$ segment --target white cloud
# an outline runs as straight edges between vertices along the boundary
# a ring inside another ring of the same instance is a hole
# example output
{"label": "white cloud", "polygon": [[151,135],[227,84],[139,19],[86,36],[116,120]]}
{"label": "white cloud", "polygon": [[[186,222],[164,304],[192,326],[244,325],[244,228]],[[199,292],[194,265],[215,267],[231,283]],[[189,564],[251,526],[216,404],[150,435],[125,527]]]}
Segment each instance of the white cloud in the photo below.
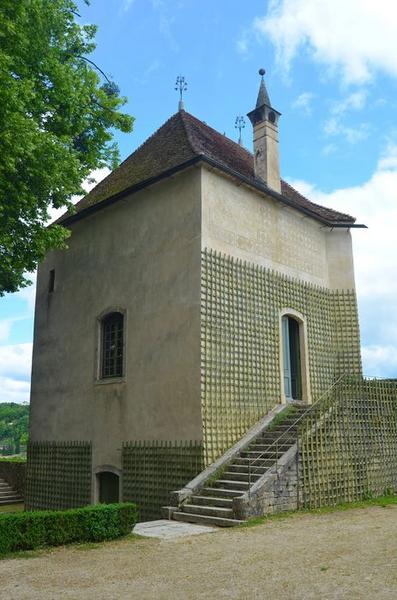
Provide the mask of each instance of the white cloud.
{"label": "white cloud", "polygon": [[330,155],[336,152],[338,148],[336,144],[331,143],[324,146],[324,148],[322,150],[323,154],[326,155]]}
{"label": "white cloud", "polygon": [[249,50],[250,43],[251,37],[251,33],[249,29],[244,29],[240,34],[240,35],[236,42],[236,47],[239,54],[246,58],[248,54]]}
{"label": "white cloud", "polygon": [[397,76],[397,63],[395,59],[397,52],[397,3],[387,0],[332,0],[270,0],[266,16],[255,18],[254,29],[258,34],[271,40],[276,48],[278,61],[287,72],[295,56],[303,49],[307,50],[317,62],[328,67],[333,71],[340,71],[346,83],[362,83],[370,81],[376,71],[381,71],[395,77]]}
{"label": "white cloud", "polygon": [[[291,181],[292,185],[313,201],[357,217],[357,222],[368,225],[368,230],[360,230],[353,232],[356,281],[361,317],[361,328],[364,335],[363,344],[366,349],[363,355],[366,374],[380,374],[377,370],[382,369],[384,374],[390,375],[390,369],[394,369],[395,376],[397,376],[397,368],[395,364],[395,356],[397,352],[397,321],[395,316],[397,311],[397,255],[394,248],[394,241],[396,236],[395,227],[397,220],[397,145],[390,145],[378,162],[376,169],[370,179],[361,185],[336,190],[329,193],[323,193],[310,183],[302,181]],[[387,361],[382,365],[380,355]]]}
{"label": "white cloud", "polygon": [[11,328],[14,320],[10,318],[6,319],[4,319],[0,320],[0,342],[4,342],[4,341],[8,340],[11,332]]}
{"label": "white cloud", "polygon": [[26,320],[31,318],[30,313],[26,316],[21,316],[6,318],[0,320],[0,344],[8,341],[11,335],[13,325],[17,322]]}
{"label": "white cloud", "polygon": [[365,107],[367,99],[367,92],[364,90],[357,90],[346,97],[342,100],[335,102],[331,110],[332,114],[340,116],[344,114],[350,110],[361,110]]}
{"label": "white cloud", "polygon": [[0,402],[16,402],[20,403],[29,401],[32,354],[32,343],[0,346]]}
{"label": "white cloud", "polygon": [[[397,347],[388,345],[384,346],[372,345],[362,347],[362,352],[363,362],[369,373],[373,376],[383,377],[384,376],[390,376],[397,377]],[[387,367],[387,371],[385,371],[385,366]]]}
{"label": "white cloud", "polygon": [[6,345],[0,347],[0,376],[11,377],[20,380],[29,380],[31,372],[32,348],[32,343],[26,343],[22,344]]}
{"label": "white cloud", "polygon": [[350,127],[343,124],[338,117],[332,117],[326,121],[324,125],[324,131],[327,136],[340,136],[344,138],[349,144],[354,144],[364,140],[369,136],[370,131],[370,127],[368,123],[362,123],[356,127]]}
{"label": "white cloud", "polygon": [[30,383],[23,381],[19,381],[6,377],[0,376],[0,403],[7,402],[12,402],[20,404],[24,403],[28,403],[30,399]]}
{"label": "white cloud", "polygon": [[131,7],[134,4],[135,0],[123,0],[122,3],[123,10],[128,11]]}
{"label": "white cloud", "polygon": [[157,14],[159,31],[167,41],[172,51],[179,52],[180,47],[176,37],[175,36],[173,30],[173,26],[175,22],[174,10],[175,8],[180,9],[184,7],[184,3],[179,1],[179,4],[173,4],[171,9],[169,5],[163,0],[151,0],[152,7]]}
{"label": "white cloud", "polygon": [[299,95],[293,103],[293,107],[299,110],[302,110],[306,115],[310,115],[312,111],[312,102],[314,98],[314,94],[310,92],[304,92]]}
{"label": "white cloud", "polygon": [[32,284],[18,291],[15,295],[16,299],[18,297],[22,299],[26,302],[27,306],[27,310],[30,312],[34,310],[36,293],[36,284],[37,272],[32,273],[28,273],[28,277]]}
{"label": "white cloud", "polygon": [[367,138],[370,132],[370,127],[368,123],[362,123],[355,127],[346,126],[343,122],[343,117],[347,112],[352,110],[357,111],[361,110],[365,107],[367,99],[367,92],[364,90],[357,90],[341,100],[333,103],[330,110],[331,114],[330,118],[324,123],[324,131],[327,136],[339,136],[344,138],[348,143],[352,144],[360,142]]}

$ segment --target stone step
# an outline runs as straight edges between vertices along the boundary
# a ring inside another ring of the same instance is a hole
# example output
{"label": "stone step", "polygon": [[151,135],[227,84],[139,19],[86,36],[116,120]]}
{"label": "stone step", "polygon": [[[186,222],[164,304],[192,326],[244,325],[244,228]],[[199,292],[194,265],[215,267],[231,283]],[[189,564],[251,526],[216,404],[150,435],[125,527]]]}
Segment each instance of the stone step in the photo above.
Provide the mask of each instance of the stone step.
{"label": "stone step", "polygon": [[6,499],[0,499],[0,506],[1,506],[18,503],[22,503],[23,501],[23,499],[19,496],[13,496],[15,497],[10,497]]}
{"label": "stone step", "polygon": [[215,487],[219,487],[228,489],[241,489],[246,490],[248,487],[248,482],[246,481],[237,480],[219,479],[214,483]]}
{"label": "stone step", "polygon": [[272,442],[278,439],[287,440],[296,440],[296,435],[293,433],[289,433],[281,434],[281,436],[279,432],[264,432],[263,435],[259,436],[254,440],[256,441],[260,441],[258,442],[263,443],[263,441]]}
{"label": "stone step", "polygon": [[[223,474],[226,479],[231,480],[245,481],[249,481],[249,473],[248,471],[246,472],[226,472]],[[251,481],[252,483],[259,479],[261,476],[261,474],[255,474],[255,473],[251,471]]]}
{"label": "stone step", "polygon": [[[232,472],[247,473],[249,470],[248,458],[247,460],[247,464],[241,464],[241,463],[229,465],[228,470],[228,472]],[[261,475],[265,473],[268,469],[268,467],[266,466],[260,466],[260,462],[258,462],[258,465],[252,466],[250,470],[251,470],[251,473]],[[242,459],[245,460],[247,459]]]}
{"label": "stone step", "polygon": [[290,443],[284,443],[280,444],[274,444],[256,443],[250,446],[247,450],[250,451],[262,451],[260,452],[266,451],[274,453],[276,453],[278,449],[284,450],[284,448],[289,448],[294,444]]}
{"label": "stone step", "polygon": [[[257,467],[269,468],[273,465],[276,459],[282,457],[282,452],[277,455],[275,454],[268,457],[263,457],[256,463],[255,463]],[[253,458],[245,457],[237,457],[234,462],[238,466],[252,464]]]}
{"label": "stone step", "polygon": [[282,428],[278,428],[268,432],[264,432],[263,436],[270,435],[275,435],[278,437],[296,436],[297,432],[297,428],[295,427],[287,426],[289,427]]}
{"label": "stone step", "polygon": [[196,515],[200,515],[216,517],[225,518],[233,518],[233,511],[231,508],[208,506],[202,505],[184,504],[181,508],[182,512]]}
{"label": "stone step", "polygon": [[296,436],[291,436],[287,434],[283,436],[276,435],[272,437],[270,433],[268,436],[264,436],[253,441],[252,443],[255,444],[255,443],[269,445],[276,445],[276,443],[281,444],[287,444],[291,445],[297,441]]}
{"label": "stone step", "polygon": [[187,513],[181,512],[174,512],[172,516],[173,519],[179,521],[197,523],[210,526],[229,527],[239,525],[243,523],[243,521],[235,519],[215,517],[203,515],[195,515]]}
{"label": "stone step", "polygon": [[245,449],[241,451],[240,455],[245,452],[260,451],[258,450],[254,450],[258,447],[263,451],[267,451],[271,453],[278,451],[284,452],[292,446],[293,444],[289,442],[283,440],[278,443],[274,442],[269,443],[263,442],[255,442]]}
{"label": "stone step", "polygon": [[274,426],[267,429],[265,429],[261,432],[262,434],[271,433],[279,431],[279,432],[283,432],[291,428],[291,429],[295,429],[300,425],[301,421],[297,421],[297,419],[292,420],[284,422],[280,424]]}
{"label": "stone step", "polygon": [[211,496],[223,498],[232,498],[241,496],[244,494],[244,490],[238,489],[225,488],[217,487],[207,487],[202,489],[202,493],[207,496]]}
{"label": "stone step", "polygon": [[196,505],[215,506],[228,508],[232,508],[232,502],[233,502],[232,498],[224,498],[215,496],[203,495],[192,495],[191,500],[192,504]]}
{"label": "stone step", "polygon": [[[255,458],[260,457],[264,459],[272,459],[274,460],[278,453],[268,450],[270,449],[266,449],[264,450],[250,450],[242,451],[240,455],[243,458]],[[279,446],[278,449],[280,451],[281,455],[285,453],[291,446],[288,445],[284,447]]]}

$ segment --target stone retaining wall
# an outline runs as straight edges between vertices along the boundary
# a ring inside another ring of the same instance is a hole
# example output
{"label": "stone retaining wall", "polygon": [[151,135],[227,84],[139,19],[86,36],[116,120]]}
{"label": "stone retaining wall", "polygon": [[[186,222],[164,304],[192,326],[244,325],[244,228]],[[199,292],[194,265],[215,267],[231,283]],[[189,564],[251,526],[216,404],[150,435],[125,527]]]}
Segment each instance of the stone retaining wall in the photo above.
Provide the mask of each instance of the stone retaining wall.
{"label": "stone retaining wall", "polygon": [[259,517],[268,514],[272,514],[285,511],[297,510],[299,503],[299,485],[297,455],[297,447],[295,443],[279,460],[277,466],[264,474],[252,487],[250,493],[246,492],[243,496],[234,498],[233,501],[233,508],[236,518],[244,520],[254,517]]}
{"label": "stone retaining wall", "polygon": [[4,480],[24,498],[25,497],[26,475],[26,462],[17,462],[4,460],[0,460],[0,478],[4,479]]}

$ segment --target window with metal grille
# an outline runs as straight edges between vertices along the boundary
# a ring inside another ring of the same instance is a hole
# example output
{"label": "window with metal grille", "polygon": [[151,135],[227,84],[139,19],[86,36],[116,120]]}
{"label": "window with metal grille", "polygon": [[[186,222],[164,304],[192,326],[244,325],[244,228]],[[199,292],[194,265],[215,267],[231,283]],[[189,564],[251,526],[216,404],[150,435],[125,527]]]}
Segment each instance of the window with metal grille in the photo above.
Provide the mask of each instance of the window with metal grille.
{"label": "window with metal grille", "polygon": [[101,327],[102,347],[101,374],[101,378],[121,377],[123,374],[123,332],[124,318],[121,313],[115,312],[109,314],[102,319]]}

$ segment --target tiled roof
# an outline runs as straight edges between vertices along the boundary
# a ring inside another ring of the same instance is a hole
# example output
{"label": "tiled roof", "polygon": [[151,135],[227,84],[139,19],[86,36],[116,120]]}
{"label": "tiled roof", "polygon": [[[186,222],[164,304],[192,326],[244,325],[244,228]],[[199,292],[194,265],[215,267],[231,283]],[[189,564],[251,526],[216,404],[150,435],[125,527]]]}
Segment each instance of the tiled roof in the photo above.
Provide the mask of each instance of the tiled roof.
{"label": "tiled roof", "polygon": [[[144,186],[174,170],[181,168],[197,160],[204,160],[257,188],[269,193],[287,204],[328,224],[354,223],[355,219],[350,216],[313,203],[303,196],[283,180],[281,182],[281,196],[268,188],[254,176],[254,156],[241,146],[215,130],[185,111],[181,110],[175,114],[167,121],[118,167],[88,193],[75,207],[77,214],[125,192],[131,192]],[[69,215],[67,212],[58,222],[62,222],[68,219]]]}

